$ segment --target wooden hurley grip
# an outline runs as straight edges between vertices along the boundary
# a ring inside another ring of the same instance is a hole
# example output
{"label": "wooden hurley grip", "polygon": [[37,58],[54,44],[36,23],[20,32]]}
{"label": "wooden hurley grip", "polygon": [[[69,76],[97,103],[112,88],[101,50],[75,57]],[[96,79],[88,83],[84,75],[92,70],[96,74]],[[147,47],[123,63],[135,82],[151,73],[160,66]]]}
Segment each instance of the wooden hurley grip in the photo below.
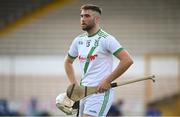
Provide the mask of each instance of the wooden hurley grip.
{"label": "wooden hurley grip", "polygon": [[115,87],[124,85],[137,82],[145,80],[153,80],[151,81],[155,82],[155,78],[154,80],[155,76],[153,75],[144,77],[140,78],[134,79],[129,79],[124,81],[118,82],[114,84],[113,82],[111,85],[111,87]]}
{"label": "wooden hurley grip", "polygon": [[116,82],[115,83],[111,83],[111,87],[113,88],[118,86]]}

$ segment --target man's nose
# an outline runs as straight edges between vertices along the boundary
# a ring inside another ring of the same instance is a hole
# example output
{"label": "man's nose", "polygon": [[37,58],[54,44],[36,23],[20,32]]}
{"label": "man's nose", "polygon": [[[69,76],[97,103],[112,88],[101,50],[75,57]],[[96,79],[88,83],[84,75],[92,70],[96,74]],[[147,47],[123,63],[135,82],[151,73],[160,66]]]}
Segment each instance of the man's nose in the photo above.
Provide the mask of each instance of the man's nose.
{"label": "man's nose", "polygon": [[85,21],[85,19],[83,18],[81,18],[81,22],[84,23]]}
{"label": "man's nose", "polygon": [[84,21],[85,19],[85,17],[81,17],[81,20]]}

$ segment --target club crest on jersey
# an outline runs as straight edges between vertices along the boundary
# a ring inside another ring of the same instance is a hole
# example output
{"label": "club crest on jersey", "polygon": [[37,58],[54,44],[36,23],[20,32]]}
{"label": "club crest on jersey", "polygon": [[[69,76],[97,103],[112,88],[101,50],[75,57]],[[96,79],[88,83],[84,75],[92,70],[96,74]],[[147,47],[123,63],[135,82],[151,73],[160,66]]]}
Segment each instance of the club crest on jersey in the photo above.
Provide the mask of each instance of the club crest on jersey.
{"label": "club crest on jersey", "polygon": [[89,61],[90,62],[94,60],[95,60],[98,55],[96,54],[92,55],[91,55],[87,57],[83,57],[79,55],[79,57],[78,57],[80,61],[80,62],[84,62]]}
{"label": "club crest on jersey", "polygon": [[86,43],[86,47],[89,47],[91,42],[91,40],[87,40]]}

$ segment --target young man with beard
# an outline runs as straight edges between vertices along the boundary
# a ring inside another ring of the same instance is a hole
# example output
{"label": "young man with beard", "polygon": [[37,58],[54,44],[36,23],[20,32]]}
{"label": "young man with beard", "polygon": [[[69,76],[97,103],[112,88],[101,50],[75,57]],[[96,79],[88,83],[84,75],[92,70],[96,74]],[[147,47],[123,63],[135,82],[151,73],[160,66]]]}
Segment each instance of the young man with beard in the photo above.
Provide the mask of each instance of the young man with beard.
{"label": "young man with beard", "polygon": [[[68,52],[68,54],[65,59],[64,65],[67,76],[71,84],[78,84],[78,83],[75,77],[74,70],[72,65],[74,60],[77,58],[79,59],[80,65],[83,72],[83,76],[81,80],[80,85],[92,87],[93,86],[97,86],[98,93],[90,95],[80,100],[80,107],[79,116],[87,117],[88,116],[106,116],[107,113],[112,104],[113,100],[113,91],[110,87],[111,82],[118,78],[120,76],[130,67],[133,62],[132,58],[129,54],[112,35],[109,34],[100,28],[101,10],[98,6],[90,4],[82,5],[80,11],[81,9],[80,17],[81,27],[83,31],[86,31],[86,33],[80,35],[75,38],[72,43]],[[113,71],[113,55],[117,57],[120,61],[116,68]]]}

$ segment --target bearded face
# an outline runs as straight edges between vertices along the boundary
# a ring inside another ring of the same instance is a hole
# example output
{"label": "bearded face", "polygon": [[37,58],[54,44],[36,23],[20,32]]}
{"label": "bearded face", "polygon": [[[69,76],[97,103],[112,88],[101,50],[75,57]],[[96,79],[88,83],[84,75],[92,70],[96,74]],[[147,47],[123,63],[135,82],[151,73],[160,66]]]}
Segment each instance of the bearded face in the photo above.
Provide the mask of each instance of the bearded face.
{"label": "bearded face", "polygon": [[81,15],[81,21],[80,19],[81,23],[81,26],[82,30],[87,31],[91,30],[96,24],[95,21],[96,23],[95,18],[93,11],[89,10],[82,10],[81,13],[80,17]]}
{"label": "bearded face", "polygon": [[87,31],[91,30],[95,25],[95,23],[93,19],[92,21],[85,23],[85,22],[81,24],[81,26],[82,30]]}

